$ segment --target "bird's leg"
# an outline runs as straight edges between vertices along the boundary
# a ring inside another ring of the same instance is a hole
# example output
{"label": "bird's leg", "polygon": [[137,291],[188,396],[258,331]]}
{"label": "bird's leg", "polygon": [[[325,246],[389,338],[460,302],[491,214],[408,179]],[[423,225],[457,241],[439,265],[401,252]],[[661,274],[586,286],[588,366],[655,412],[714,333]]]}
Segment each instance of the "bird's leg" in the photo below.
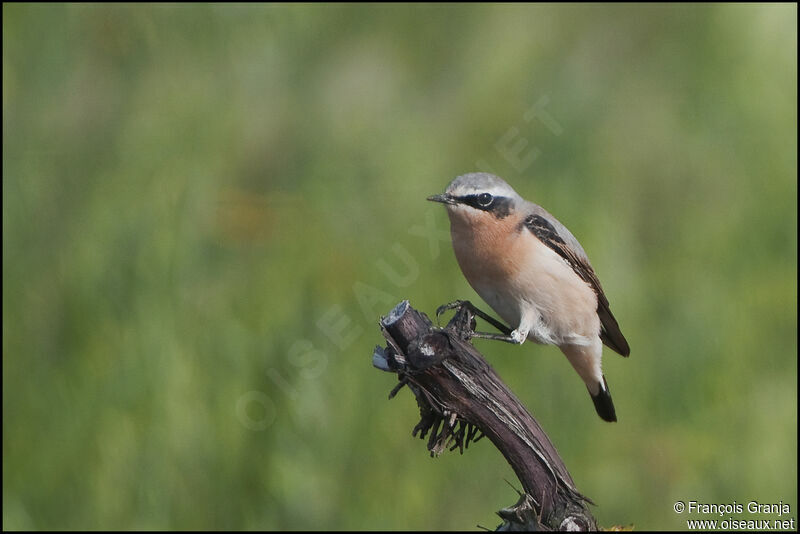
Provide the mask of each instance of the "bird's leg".
{"label": "bird's leg", "polygon": [[437,320],[446,310],[455,309],[467,308],[473,315],[481,318],[499,330],[502,334],[483,333],[474,331],[470,333],[470,337],[475,337],[485,339],[490,339],[504,341],[511,343],[518,344],[524,341],[527,331],[524,336],[519,337],[518,331],[513,331],[509,328],[483,311],[477,308],[469,301],[461,300],[457,300],[439,307],[436,311]]}
{"label": "bird's leg", "polygon": [[521,344],[526,340],[531,328],[533,324],[533,314],[529,313],[524,313],[519,324],[518,328],[512,331],[508,329],[503,329],[504,335],[473,332],[471,337],[475,337],[484,339],[488,339],[507,342],[514,344]]}
{"label": "bird's leg", "polygon": [[519,330],[513,330],[508,335],[474,332],[471,335],[472,338],[487,339],[507,342],[513,344],[520,344],[524,342],[527,337],[527,332],[522,332]]}

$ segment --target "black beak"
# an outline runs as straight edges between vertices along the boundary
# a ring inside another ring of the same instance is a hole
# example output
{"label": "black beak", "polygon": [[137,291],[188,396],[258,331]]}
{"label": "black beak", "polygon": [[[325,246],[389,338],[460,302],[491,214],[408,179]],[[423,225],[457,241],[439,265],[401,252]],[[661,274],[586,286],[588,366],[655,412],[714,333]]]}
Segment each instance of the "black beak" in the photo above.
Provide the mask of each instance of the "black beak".
{"label": "black beak", "polygon": [[456,204],[457,202],[455,198],[445,193],[441,194],[433,195],[427,198],[427,200],[447,204]]}

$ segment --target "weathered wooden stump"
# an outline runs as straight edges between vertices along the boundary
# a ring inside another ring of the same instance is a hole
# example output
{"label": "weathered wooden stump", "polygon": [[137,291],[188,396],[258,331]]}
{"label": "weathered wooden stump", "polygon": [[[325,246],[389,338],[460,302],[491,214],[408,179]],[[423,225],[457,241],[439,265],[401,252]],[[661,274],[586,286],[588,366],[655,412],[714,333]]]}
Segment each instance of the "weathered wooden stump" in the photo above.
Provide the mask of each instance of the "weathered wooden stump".
{"label": "weathered wooden stump", "polygon": [[579,492],[554,446],[542,428],[469,341],[474,325],[474,317],[469,306],[462,306],[444,329],[435,328],[427,316],[411,307],[407,301],[403,301],[381,320],[381,328],[388,346],[375,348],[372,364],[379,369],[398,374],[399,383],[390,394],[390,399],[406,384],[415,395],[420,409],[421,418],[411,434],[423,438],[430,432],[427,445],[432,456],[439,454],[446,448],[463,450],[485,435],[499,450],[513,468],[525,491],[516,504],[497,513],[504,521],[497,530],[597,530],[597,525],[587,506],[591,501]]}

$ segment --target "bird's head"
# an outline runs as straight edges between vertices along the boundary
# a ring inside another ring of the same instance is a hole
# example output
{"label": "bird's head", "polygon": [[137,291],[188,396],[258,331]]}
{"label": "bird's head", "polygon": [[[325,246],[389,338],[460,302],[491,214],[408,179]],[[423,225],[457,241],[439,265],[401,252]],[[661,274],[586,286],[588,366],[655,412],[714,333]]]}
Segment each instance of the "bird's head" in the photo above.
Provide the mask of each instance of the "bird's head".
{"label": "bird's head", "polygon": [[516,208],[523,199],[502,179],[494,175],[486,173],[471,173],[457,177],[449,184],[444,193],[428,197],[428,200],[443,203],[447,207],[451,220],[458,219],[473,222],[484,220],[503,219],[514,213]]}

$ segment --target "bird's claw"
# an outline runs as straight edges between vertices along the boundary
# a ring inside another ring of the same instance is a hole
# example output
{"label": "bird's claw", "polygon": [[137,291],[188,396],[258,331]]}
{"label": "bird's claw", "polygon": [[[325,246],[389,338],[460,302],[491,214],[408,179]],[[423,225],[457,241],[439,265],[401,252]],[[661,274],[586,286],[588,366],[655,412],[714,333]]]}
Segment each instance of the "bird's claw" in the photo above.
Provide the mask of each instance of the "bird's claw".
{"label": "bird's claw", "polygon": [[436,310],[436,315],[437,323],[439,322],[439,318],[447,311],[453,309],[458,309],[462,307],[466,304],[470,304],[467,302],[469,301],[458,300],[439,306]]}

